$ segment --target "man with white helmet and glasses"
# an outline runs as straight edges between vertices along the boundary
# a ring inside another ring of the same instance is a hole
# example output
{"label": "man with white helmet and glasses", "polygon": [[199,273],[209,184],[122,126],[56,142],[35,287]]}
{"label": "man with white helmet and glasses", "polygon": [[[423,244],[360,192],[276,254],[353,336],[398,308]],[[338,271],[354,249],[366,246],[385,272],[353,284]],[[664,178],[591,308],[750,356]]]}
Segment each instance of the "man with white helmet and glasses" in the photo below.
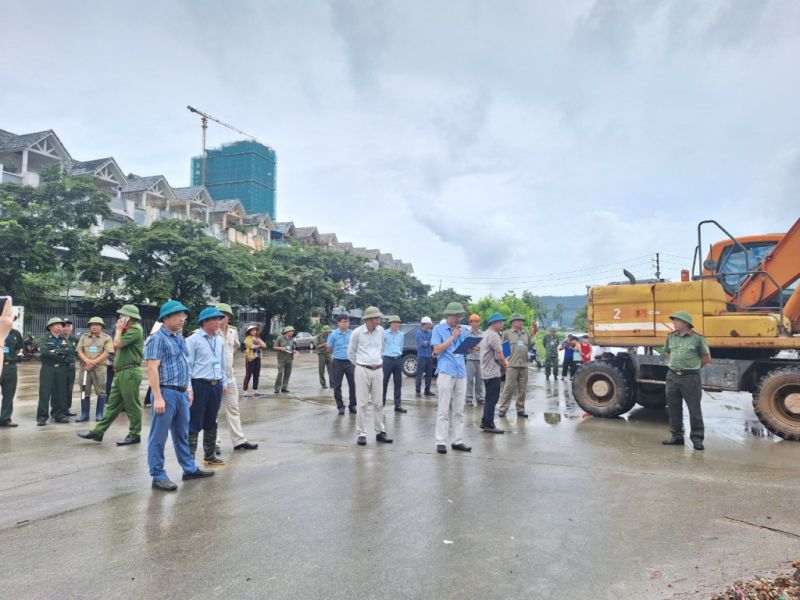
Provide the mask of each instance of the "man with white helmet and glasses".
{"label": "man with white helmet and glasses", "polygon": [[420,327],[417,331],[416,337],[417,353],[417,367],[415,381],[416,398],[421,396],[421,387],[423,376],[425,380],[425,396],[428,397],[436,395],[431,392],[431,385],[433,370],[433,358],[431,342],[432,330],[432,319],[428,316],[424,316],[421,320]]}

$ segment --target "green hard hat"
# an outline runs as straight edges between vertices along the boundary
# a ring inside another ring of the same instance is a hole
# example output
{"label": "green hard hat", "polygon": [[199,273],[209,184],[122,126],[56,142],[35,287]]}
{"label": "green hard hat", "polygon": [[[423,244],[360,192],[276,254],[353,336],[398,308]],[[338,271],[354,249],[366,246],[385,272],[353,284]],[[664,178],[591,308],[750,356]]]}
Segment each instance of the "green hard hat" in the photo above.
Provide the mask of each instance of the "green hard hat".
{"label": "green hard hat", "polygon": [[232,309],[230,305],[226,303],[217,303],[215,307],[219,311],[223,313],[225,313],[231,316],[231,318],[234,314]]}
{"label": "green hard hat", "polygon": [[292,326],[285,326],[282,331],[282,333],[295,332],[295,328]]}
{"label": "green hard hat", "polygon": [[387,324],[390,324],[394,322],[400,323],[401,321],[400,317],[396,315],[392,315],[388,317]]}
{"label": "green hard hat", "polygon": [[142,320],[138,309],[135,305],[126,304],[121,307],[117,312],[117,314],[130,317],[138,320]]}
{"label": "green hard hat", "polygon": [[58,324],[62,324],[63,326],[63,319],[60,317],[52,317],[47,323],[47,328],[51,327],[53,325]]}
{"label": "green hard hat", "polygon": [[331,327],[327,325],[326,325],[322,327],[322,333],[330,333],[331,331]]}
{"label": "green hard hat", "polygon": [[101,317],[93,317],[89,319],[88,323],[89,325],[94,324],[98,324],[104,327],[106,325]]}
{"label": "green hard hat", "polygon": [[519,313],[513,313],[510,318],[509,321],[511,322],[519,320],[524,322],[526,320],[524,316]]}
{"label": "green hard hat", "polygon": [[685,311],[678,311],[668,317],[671,319],[678,319],[687,323],[691,327],[693,327],[693,320],[691,314]]}
{"label": "green hard hat", "polygon": [[450,302],[447,306],[444,312],[445,315],[462,315],[466,313],[464,307],[461,303],[457,302]]}
{"label": "green hard hat", "polygon": [[374,318],[379,318],[382,316],[380,310],[376,307],[370,305],[362,314],[362,320]]}

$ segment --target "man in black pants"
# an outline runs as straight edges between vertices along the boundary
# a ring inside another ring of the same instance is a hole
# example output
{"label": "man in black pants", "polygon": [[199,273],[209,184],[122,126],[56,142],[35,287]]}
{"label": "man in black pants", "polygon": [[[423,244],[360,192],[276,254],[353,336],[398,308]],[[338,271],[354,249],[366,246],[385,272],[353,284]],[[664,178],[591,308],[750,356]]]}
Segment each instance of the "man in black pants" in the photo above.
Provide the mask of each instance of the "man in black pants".
{"label": "man in black pants", "polygon": [[354,365],[348,360],[347,351],[352,331],[349,330],[349,317],[345,312],[337,316],[338,327],[327,337],[325,349],[332,355],[333,360],[332,367],[331,386],[334,391],[334,396],[340,416],[346,414],[342,396],[342,379],[346,376],[349,390],[349,412],[354,415],[357,411],[357,407],[354,374]]}
{"label": "man in black pants", "polygon": [[487,319],[487,328],[482,339],[480,353],[481,375],[483,379],[485,389],[484,410],[480,428],[487,433],[503,434],[504,430],[497,428],[494,421],[496,405],[500,396],[501,378],[501,367],[508,367],[508,362],[503,353],[500,333],[504,327],[505,318],[501,313],[495,312]]}
{"label": "man in black pants", "polygon": [[388,318],[389,327],[384,334],[384,342],[382,358],[383,376],[383,403],[385,407],[389,381],[392,376],[394,380],[394,396],[395,412],[406,414],[407,410],[401,406],[402,373],[402,355],[404,344],[404,332],[399,330],[400,322],[399,316],[393,315]]}

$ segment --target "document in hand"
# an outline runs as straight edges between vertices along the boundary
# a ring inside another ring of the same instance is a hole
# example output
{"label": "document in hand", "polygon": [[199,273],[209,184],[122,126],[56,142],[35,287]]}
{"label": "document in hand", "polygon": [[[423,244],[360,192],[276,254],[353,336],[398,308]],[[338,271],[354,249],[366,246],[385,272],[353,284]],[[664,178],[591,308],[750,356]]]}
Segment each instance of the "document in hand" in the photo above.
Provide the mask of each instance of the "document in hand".
{"label": "document in hand", "polygon": [[509,358],[511,354],[511,349],[510,342],[508,341],[504,341],[503,343],[502,341],[502,346],[503,354],[505,358]]}
{"label": "document in hand", "polygon": [[480,337],[468,337],[453,351],[455,355],[456,354],[466,354],[469,350],[477,345],[481,342],[482,338]]}

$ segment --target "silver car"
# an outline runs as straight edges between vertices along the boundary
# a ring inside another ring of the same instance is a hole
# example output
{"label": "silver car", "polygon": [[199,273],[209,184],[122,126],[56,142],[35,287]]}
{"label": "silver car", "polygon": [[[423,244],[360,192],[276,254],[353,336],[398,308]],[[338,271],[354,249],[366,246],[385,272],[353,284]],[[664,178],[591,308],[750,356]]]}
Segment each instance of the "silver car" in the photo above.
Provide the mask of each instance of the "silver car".
{"label": "silver car", "polygon": [[298,332],[294,337],[296,344],[296,348],[299,350],[307,349],[312,350],[315,348],[314,337],[311,333],[307,332]]}

